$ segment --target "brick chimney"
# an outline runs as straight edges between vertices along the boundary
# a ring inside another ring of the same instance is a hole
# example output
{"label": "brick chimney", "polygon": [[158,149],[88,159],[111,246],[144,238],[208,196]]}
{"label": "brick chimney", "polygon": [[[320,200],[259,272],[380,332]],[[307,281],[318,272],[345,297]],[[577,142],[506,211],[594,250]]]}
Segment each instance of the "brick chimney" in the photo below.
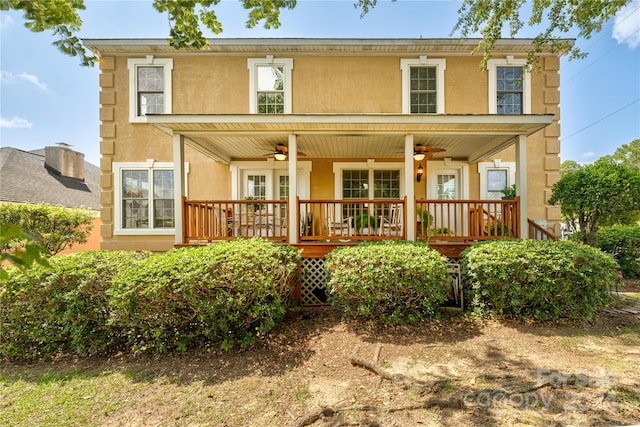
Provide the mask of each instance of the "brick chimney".
{"label": "brick chimney", "polygon": [[62,176],[84,181],[84,168],[85,164],[84,159],[84,154],[70,149],[71,145],[61,142],[54,146],[45,147],[45,166],[51,169]]}

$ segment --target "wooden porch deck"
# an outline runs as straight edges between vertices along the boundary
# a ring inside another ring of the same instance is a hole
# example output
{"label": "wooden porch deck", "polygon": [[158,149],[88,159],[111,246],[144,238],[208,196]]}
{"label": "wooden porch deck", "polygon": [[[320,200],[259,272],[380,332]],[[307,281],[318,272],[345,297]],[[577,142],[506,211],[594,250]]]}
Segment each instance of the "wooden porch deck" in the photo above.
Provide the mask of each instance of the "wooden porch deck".
{"label": "wooden porch deck", "polygon": [[[183,245],[205,244],[242,237],[249,238],[259,236],[282,244],[290,242],[287,218],[293,213],[298,219],[293,246],[303,249],[303,256],[321,258],[336,247],[357,244],[364,241],[399,240],[413,240],[426,242],[449,258],[458,258],[462,250],[477,241],[520,237],[520,201],[517,197],[513,200],[416,200],[415,205],[413,234],[410,239],[407,232],[407,200],[298,200],[293,210],[285,200],[183,200]],[[533,222],[529,220],[529,236],[541,239],[556,239],[551,234]]]}

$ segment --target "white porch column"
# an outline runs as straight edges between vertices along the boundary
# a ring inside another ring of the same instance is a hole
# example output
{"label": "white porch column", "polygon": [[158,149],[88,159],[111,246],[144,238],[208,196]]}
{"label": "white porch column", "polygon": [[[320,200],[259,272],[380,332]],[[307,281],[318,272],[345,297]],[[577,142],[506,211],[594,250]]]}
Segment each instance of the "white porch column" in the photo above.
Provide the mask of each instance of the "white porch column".
{"label": "white porch column", "polygon": [[520,222],[521,238],[525,239],[529,238],[528,231],[528,206],[527,183],[527,165],[526,142],[526,136],[522,135],[518,135],[516,143],[516,181],[517,195],[520,196]]}
{"label": "white porch column", "polygon": [[182,199],[185,194],[184,171],[184,137],[180,134],[173,134],[173,154],[174,176],[174,212],[175,234],[175,243],[180,244],[184,243],[183,228],[183,209]]}
{"label": "white porch column", "polygon": [[404,155],[405,153],[404,167],[405,171],[404,178],[404,192],[406,196],[407,202],[405,207],[406,211],[406,224],[404,224],[408,241],[415,241],[415,202],[414,179],[414,161],[413,157],[414,147],[414,139],[413,135],[406,135],[405,140]]}
{"label": "white porch column", "polygon": [[297,244],[297,232],[299,220],[297,216],[297,196],[298,192],[297,173],[297,136],[294,134],[290,134],[288,138],[289,184],[289,194],[288,201],[289,213],[287,218],[288,222],[287,226],[288,232],[289,244]]}

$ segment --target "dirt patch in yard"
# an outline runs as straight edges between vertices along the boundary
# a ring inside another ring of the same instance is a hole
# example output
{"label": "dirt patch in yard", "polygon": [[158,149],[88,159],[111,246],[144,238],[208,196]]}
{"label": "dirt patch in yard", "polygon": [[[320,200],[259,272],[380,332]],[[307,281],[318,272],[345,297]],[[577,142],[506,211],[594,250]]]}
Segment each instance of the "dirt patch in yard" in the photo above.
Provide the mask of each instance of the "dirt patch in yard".
{"label": "dirt patch in yard", "polygon": [[[376,327],[356,322],[343,322],[329,307],[293,310],[286,321],[261,342],[246,351],[222,352],[212,349],[182,354],[147,357],[118,356],[108,359],[72,360],[65,358],[54,362],[31,365],[0,365],[0,419],[14,420],[11,425],[46,425],[45,413],[58,407],[48,403],[73,387],[78,388],[77,410],[85,412],[82,425],[173,426],[364,426],[607,425],[631,425],[640,419],[640,315],[606,312],[590,323],[562,322],[555,324],[477,320],[463,313],[411,327]],[[52,380],[51,396],[39,397],[40,405],[28,424],[18,421],[24,393],[33,393],[33,387],[52,372],[63,373]],[[621,297],[616,306],[640,305],[640,299]],[[640,292],[640,280],[625,288]]]}

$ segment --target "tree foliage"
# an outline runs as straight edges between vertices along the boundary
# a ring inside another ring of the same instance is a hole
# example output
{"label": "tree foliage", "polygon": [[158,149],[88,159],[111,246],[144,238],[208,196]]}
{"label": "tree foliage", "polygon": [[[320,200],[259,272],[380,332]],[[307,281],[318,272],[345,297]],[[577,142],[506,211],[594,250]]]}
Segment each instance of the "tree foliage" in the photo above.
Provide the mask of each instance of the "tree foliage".
{"label": "tree foliage", "polygon": [[[569,53],[570,58],[582,58],[587,55],[568,40],[561,38],[575,28],[579,31],[578,36],[587,39],[602,29],[603,24],[631,0],[596,0],[592,1],[572,0],[495,0],[491,1],[465,0],[459,11],[459,17],[452,34],[458,32],[465,38],[480,32],[482,38],[475,52],[483,52],[482,66],[485,67],[497,40],[502,37],[515,37],[523,27],[546,26],[533,40],[533,47],[528,52],[528,66],[536,65],[536,55],[550,47],[553,52]],[[529,19],[525,21],[521,17],[525,4],[532,5]]]}
{"label": "tree foliage", "polygon": [[98,58],[87,52],[77,34],[83,25],[78,10],[85,10],[84,0],[0,0],[0,11],[19,10],[24,12],[25,26],[34,32],[50,31],[59,38],[52,44],[64,53],[71,56],[80,56],[82,65],[93,66]]}
{"label": "tree foliage", "polygon": [[563,215],[569,220],[578,224],[582,242],[593,245],[598,228],[603,225],[628,224],[637,221],[640,210],[640,171],[615,162],[610,159],[602,158],[594,163],[583,166],[563,174],[560,180],[553,185],[551,197],[547,203],[553,204],[560,203]]}
{"label": "tree foliage", "polygon": [[93,213],[88,208],[69,208],[42,203],[38,204],[21,203],[19,204],[6,204],[0,205],[0,223],[14,225],[22,230],[27,234],[14,236],[7,244],[13,248],[25,248],[32,244],[29,239],[38,247],[45,248],[52,256],[78,243],[85,243],[93,228]]}
{"label": "tree foliage", "polygon": [[[49,266],[46,256],[50,254],[46,249],[35,244],[32,235],[26,232],[18,226],[13,224],[8,224],[0,221],[0,280],[4,280],[8,278],[7,273],[3,267],[7,263],[12,265],[21,269],[26,269],[35,263],[45,266]],[[16,241],[21,242],[20,246],[15,244]]]}
{"label": "tree foliage", "polygon": [[[601,30],[603,24],[631,0],[598,0],[590,1],[570,0],[535,0],[528,2],[524,0],[465,0],[458,11],[459,18],[452,32],[466,38],[479,33],[482,38],[475,51],[483,53],[483,67],[490,57],[496,40],[504,36],[513,37],[525,26],[541,25],[545,27],[534,39],[533,46],[528,53],[528,65],[535,64],[537,54],[550,47],[553,51],[569,53],[572,58],[579,58],[587,55],[560,36],[578,28],[580,37],[588,38]],[[77,35],[83,23],[77,11],[85,9],[84,0],[0,0],[0,10],[16,10],[24,12],[27,28],[37,32],[48,30],[59,38],[53,43],[64,53],[73,56],[80,56],[83,65],[94,65],[97,58],[85,49]],[[167,14],[170,26],[169,44],[177,48],[191,47],[201,49],[209,43],[202,33],[204,27],[216,34],[222,33],[223,27],[213,8],[222,0],[153,0],[153,6],[158,12]],[[247,27],[252,28],[262,22],[266,29],[280,27],[280,10],[296,8],[296,0],[241,0],[244,8],[248,11]],[[355,0],[354,7],[360,10],[362,18],[377,5],[377,0]],[[526,22],[520,18],[526,3],[532,5],[530,17]],[[504,35],[505,25],[509,30]]]}
{"label": "tree foliage", "polygon": [[640,169],[640,139],[635,139],[629,144],[624,144],[615,151],[613,155],[609,156],[605,156],[605,158],[609,158],[616,162],[627,166],[636,169]]}

